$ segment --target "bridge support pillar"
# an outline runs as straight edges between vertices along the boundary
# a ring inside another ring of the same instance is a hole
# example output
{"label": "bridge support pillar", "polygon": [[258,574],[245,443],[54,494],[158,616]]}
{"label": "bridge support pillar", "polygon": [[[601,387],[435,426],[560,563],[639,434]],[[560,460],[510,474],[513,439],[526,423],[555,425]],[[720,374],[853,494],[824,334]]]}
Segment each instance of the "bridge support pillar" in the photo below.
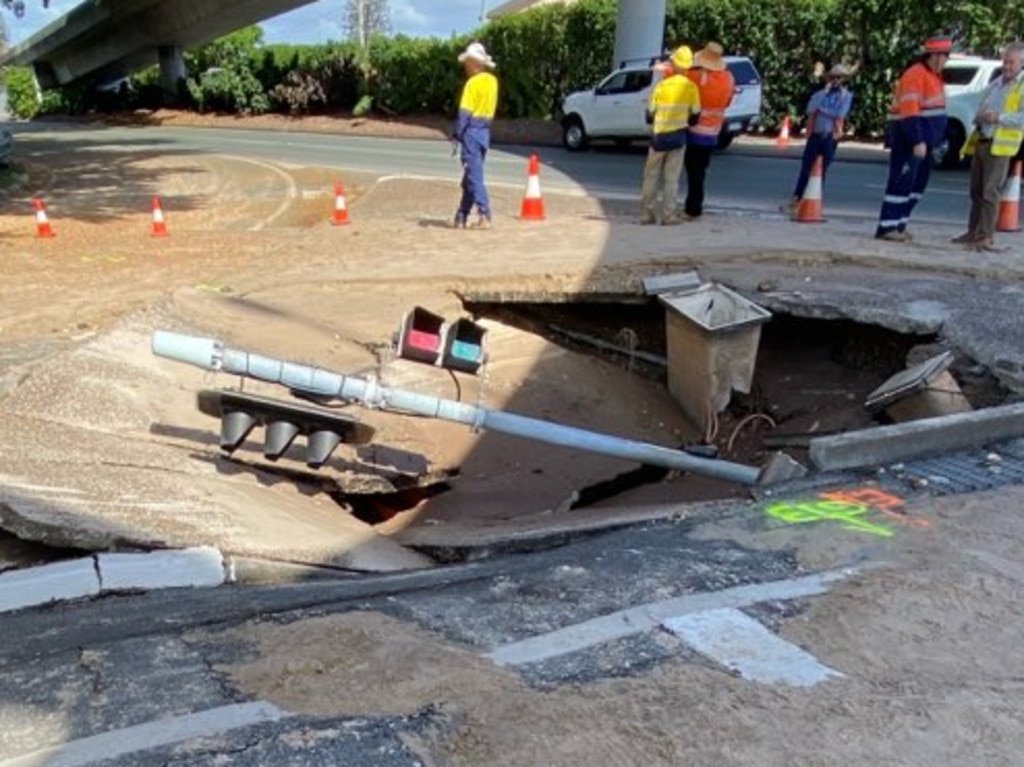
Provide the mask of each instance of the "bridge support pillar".
{"label": "bridge support pillar", "polygon": [[614,52],[613,68],[618,68],[626,60],[648,58],[662,53],[666,12],[666,0],[619,0]]}
{"label": "bridge support pillar", "polygon": [[183,48],[176,46],[159,46],[158,52],[161,86],[164,92],[165,100],[170,101],[178,101],[181,96],[181,83],[187,76]]}

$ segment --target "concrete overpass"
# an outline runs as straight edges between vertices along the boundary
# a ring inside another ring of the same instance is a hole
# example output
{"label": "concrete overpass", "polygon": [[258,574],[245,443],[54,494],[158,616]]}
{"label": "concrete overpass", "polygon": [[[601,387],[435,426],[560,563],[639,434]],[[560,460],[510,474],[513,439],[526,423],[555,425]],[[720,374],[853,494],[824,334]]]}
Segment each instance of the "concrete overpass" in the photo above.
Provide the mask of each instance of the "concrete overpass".
{"label": "concrete overpass", "polygon": [[40,86],[44,88],[67,84],[88,77],[112,79],[153,64],[160,63],[163,87],[170,93],[176,93],[179,79],[186,75],[182,51],[204,44],[233,31],[308,4],[314,0],[86,0],[78,6],[0,58],[0,65],[33,66]]}

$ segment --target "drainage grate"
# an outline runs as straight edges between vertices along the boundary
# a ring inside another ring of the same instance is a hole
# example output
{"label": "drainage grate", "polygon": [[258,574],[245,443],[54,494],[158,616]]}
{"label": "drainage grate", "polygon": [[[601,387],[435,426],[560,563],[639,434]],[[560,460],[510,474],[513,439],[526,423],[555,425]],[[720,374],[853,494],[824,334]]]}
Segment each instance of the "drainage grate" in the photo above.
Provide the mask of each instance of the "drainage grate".
{"label": "drainage grate", "polygon": [[1024,484],[1024,453],[1017,445],[996,446],[992,451],[959,453],[923,460],[908,462],[898,471],[892,471],[918,488],[925,482],[932,492],[941,495],[950,495],[988,490],[1014,484]]}

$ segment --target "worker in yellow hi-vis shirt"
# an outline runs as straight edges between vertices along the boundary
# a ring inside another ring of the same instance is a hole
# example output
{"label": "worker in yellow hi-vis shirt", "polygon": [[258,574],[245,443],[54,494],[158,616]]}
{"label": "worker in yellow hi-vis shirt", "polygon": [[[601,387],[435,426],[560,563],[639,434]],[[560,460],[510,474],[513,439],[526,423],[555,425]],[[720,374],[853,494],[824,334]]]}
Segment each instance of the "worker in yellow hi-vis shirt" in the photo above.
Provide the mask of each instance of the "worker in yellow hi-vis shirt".
{"label": "worker in yellow hi-vis shirt", "polygon": [[[461,98],[458,116],[451,136],[457,145],[464,170],[462,182],[462,199],[451,225],[456,228],[491,228],[491,208],[484,178],[484,163],[490,143],[490,127],[496,111],[498,92],[498,79],[489,71],[495,67],[495,63],[481,43],[473,42],[457,59],[463,64],[467,77]],[[475,205],[478,215],[477,221],[469,224],[469,218]]]}
{"label": "worker in yellow hi-vis shirt", "polygon": [[697,85],[684,75],[693,65],[693,52],[688,46],[681,46],[674,51],[669,61],[662,65],[666,69],[663,79],[653,88],[648,109],[648,119],[653,123],[651,143],[645,167],[641,199],[641,224],[656,224],[655,208],[659,187],[664,182],[661,225],[682,223],[675,207],[689,126],[698,124],[701,109],[700,94]]}

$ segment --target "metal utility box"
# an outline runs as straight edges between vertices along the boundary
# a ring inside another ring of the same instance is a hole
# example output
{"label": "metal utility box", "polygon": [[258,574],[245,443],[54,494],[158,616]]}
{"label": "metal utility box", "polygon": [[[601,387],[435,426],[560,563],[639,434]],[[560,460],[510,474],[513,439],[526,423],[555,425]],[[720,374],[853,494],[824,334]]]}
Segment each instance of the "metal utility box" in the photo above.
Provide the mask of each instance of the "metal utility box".
{"label": "metal utility box", "polygon": [[666,309],[668,376],[669,391],[694,423],[705,428],[710,414],[721,412],[729,403],[732,391],[749,393],[755,369],[762,325],[771,318],[770,312],[721,285],[710,283],[689,291],[658,296]]}

